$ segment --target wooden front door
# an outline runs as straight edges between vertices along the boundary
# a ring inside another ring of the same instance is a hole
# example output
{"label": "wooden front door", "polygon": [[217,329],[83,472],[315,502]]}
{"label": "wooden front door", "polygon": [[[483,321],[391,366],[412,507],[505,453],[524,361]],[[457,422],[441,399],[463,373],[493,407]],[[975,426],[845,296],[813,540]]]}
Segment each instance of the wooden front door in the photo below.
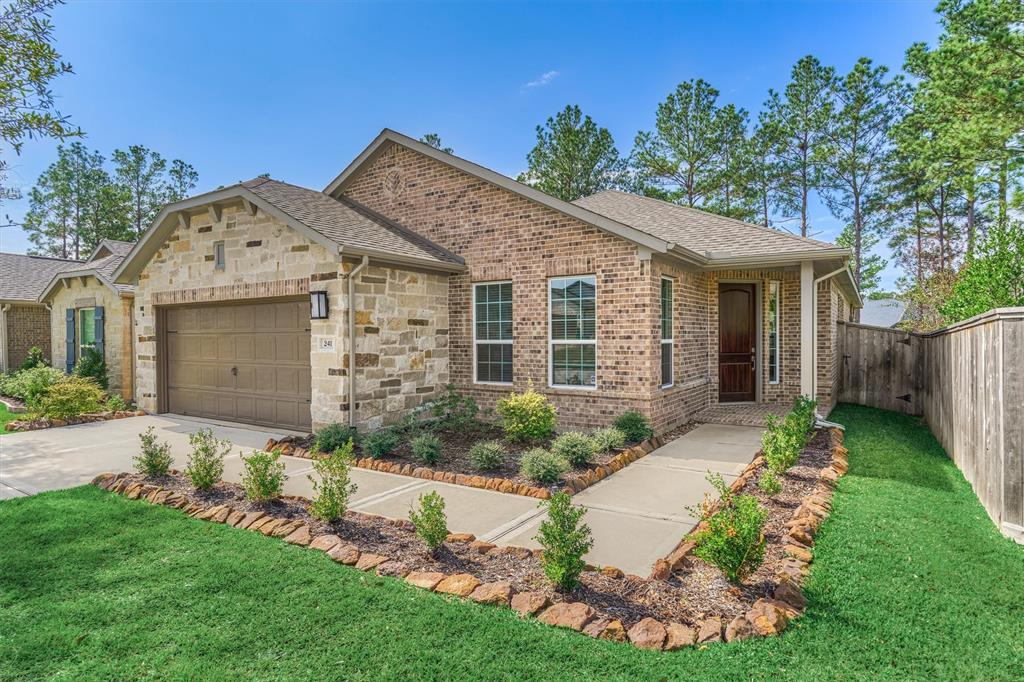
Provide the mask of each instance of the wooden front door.
{"label": "wooden front door", "polygon": [[719,284],[719,402],[731,402],[754,401],[756,396],[755,366],[756,350],[756,289],[754,284]]}

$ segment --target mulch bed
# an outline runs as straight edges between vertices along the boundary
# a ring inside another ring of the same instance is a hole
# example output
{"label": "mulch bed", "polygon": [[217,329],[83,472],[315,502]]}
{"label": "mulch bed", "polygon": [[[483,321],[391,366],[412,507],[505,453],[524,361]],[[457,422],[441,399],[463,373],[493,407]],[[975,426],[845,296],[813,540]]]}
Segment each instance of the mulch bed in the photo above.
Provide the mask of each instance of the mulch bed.
{"label": "mulch bed", "polygon": [[84,414],[66,419],[61,419],[41,417],[30,420],[16,420],[8,422],[5,426],[6,430],[11,432],[30,431],[67,426],[139,416],[144,416],[146,412],[133,410],[125,411],[107,411],[96,413]]}

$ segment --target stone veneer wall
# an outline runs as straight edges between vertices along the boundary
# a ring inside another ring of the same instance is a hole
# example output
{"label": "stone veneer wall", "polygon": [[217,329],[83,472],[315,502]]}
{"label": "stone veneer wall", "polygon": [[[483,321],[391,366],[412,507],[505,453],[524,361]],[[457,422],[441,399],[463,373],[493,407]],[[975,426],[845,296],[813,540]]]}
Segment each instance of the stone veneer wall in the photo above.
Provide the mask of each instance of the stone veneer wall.
{"label": "stone veneer wall", "polygon": [[43,305],[30,305],[11,304],[6,313],[7,359],[10,370],[17,370],[26,357],[30,348],[37,346],[41,348],[45,357],[49,357],[51,352],[50,329],[50,314]]}
{"label": "stone veneer wall", "polygon": [[51,310],[48,320],[50,327],[53,366],[62,369],[66,368],[66,309],[76,310],[76,344],[78,331],[78,309],[99,306],[104,306],[104,357],[107,365],[108,391],[131,399],[131,382],[125,379],[131,376],[131,357],[125,353],[124,330],[126,325],[131,326],[132,321],[126,314],[124,302],[120,294],[93,276],[86,276],[84,283],[79,277],[68,278],[58,285],[50,298]]}

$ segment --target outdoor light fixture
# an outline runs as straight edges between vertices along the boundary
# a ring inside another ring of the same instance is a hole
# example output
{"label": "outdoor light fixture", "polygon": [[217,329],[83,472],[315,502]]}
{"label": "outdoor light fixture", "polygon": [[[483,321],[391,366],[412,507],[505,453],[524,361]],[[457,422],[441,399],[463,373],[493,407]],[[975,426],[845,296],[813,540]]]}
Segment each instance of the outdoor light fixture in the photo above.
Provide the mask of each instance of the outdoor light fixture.
{"label": "outdoor light fixture", "polygon": [[315,320],[328,318],[328,300],[326,291],[316,291],[310,292],[311,318]]}

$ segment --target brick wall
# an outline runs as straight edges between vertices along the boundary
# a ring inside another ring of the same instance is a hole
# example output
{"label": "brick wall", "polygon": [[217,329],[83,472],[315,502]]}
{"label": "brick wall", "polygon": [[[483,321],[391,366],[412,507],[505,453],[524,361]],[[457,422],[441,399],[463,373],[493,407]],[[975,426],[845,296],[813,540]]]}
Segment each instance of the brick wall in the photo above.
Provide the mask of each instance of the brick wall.
{"label": "brick wall", "polygon": [[30,348],[37,346],[43,350],[44,357],[49,357],[51,348],[50,339],[50,316],[46,308],[40,305],[26,305],[12,304],[6,314],[7,346],[7,359],[10,369],[16,370],[26,358]]}

